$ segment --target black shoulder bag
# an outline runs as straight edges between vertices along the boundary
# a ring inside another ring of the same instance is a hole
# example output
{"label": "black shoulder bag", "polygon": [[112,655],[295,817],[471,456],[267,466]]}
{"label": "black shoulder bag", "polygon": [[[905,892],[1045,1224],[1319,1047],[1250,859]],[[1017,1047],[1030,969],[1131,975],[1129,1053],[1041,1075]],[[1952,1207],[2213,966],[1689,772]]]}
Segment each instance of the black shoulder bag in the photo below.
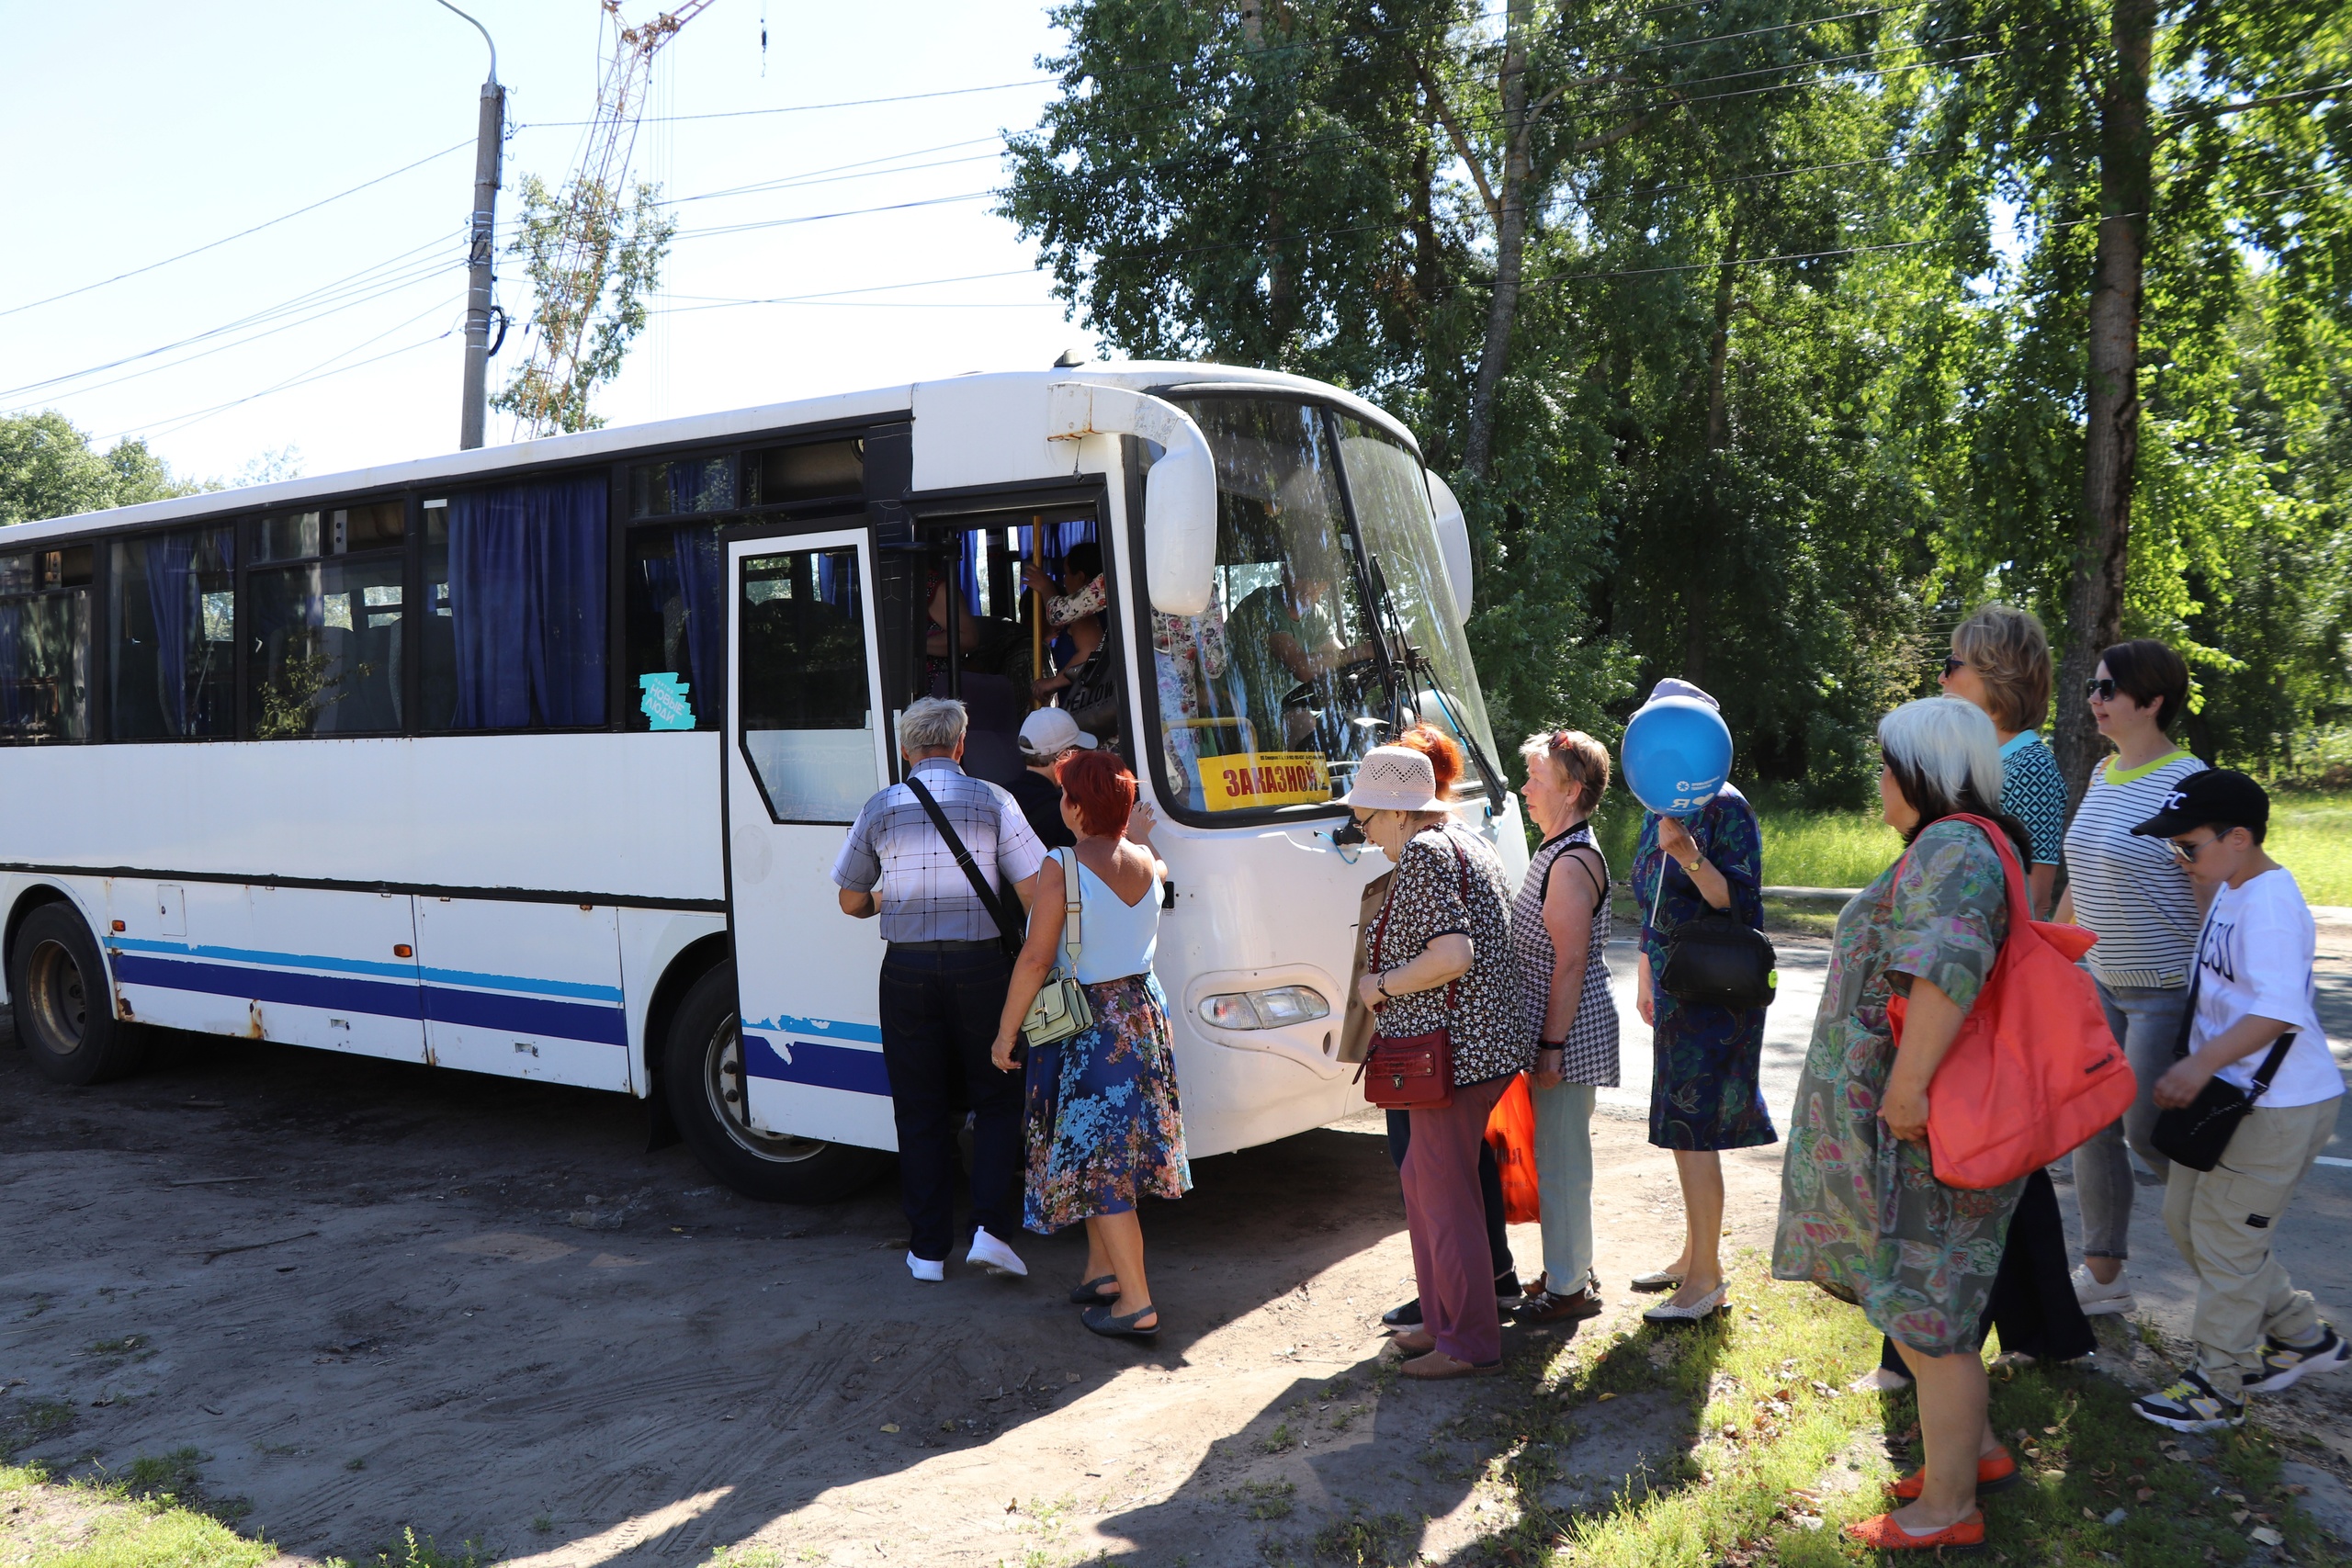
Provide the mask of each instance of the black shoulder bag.
{"label": "black shoulder bag", "polygon": [[[2238,1126],[2267,1091],[2298,1034],[2290,1029],[2280,1035],[2254,1076],[2251,1092],[2214,1077],[2189,1105],[2161,1110],[2151,1131],[2151,1142],[2166,1158],[2199,1172],[2211,1172],[2224,1156]],[[2175,1062],[2188,1057],[2202,970],[2201,951],[2174,1055]]]}
{"label": "black shoulder bag", "polygon": [[[1657,976],[1658,987],[1681,1003],[1744,1011],[1770,1006],[1777,995],[1777,953],[1764,934],[1729,911],[1709,908],[1698,918],[1679,922],[1667,935],[1668,952]],[[1662,853],[1659,884],[1649,921],[1654,929],[1662,902],[1668,861]]]}
{"label": "black shoulder bag", "polygon": [[1012,900],[1003,899],[983,876],[974,859],[953,829],[937,802],[918,776],[910,773],[905,782],[925,810],[998,929],[1000,947],[1007,956],[1017,956],[1024,944],[1025,935],[1019,924],[1008,922],[1005,905]]}

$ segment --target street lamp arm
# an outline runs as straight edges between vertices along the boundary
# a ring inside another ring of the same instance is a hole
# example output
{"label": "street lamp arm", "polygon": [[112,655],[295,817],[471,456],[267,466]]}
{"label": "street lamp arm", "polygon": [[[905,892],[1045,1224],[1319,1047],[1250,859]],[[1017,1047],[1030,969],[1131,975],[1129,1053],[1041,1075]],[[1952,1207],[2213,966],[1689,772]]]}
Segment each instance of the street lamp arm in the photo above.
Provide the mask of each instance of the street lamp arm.
{"label": "street lamp arm", "polygon": [[495,44],[486,28],[477,19],[447,0],[435,0],[442,6],[477,28],[481,33],[490,50],[491,60],[489,80],[494,85],[497,82]]}

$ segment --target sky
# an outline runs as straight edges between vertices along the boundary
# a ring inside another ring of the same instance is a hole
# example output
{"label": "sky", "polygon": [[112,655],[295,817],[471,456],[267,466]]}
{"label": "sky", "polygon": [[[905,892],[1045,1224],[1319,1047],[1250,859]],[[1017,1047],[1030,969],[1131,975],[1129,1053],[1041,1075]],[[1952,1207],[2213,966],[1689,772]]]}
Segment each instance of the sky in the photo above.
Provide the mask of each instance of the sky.
{"label": "sky", "polygon": [[[464,244],[478,94],[488,62],[481,34],[433,0],[265,0],[198,6],[176,2],[10,7],[0,66],[0,209],[11,215],[0,254],[0,414],[57,409],[102,446],[140,435],[183,477],[232,480],[279,453],[313,476],[456,448],[463,344]],[[1042,5],[1014,0],[862,0],[851,6],[715,0],[657,56],[632,172],[660,185],[679,224],[650,326],[593,407],[614,426],[979,369],[1041,367],[1093,338],[1069,320],[1027,246],[983,194],[1004,181],[1001,135],[1031,128],[1052,94],[1035,62],[1059,42]],[[598,0],[458,0],[494,37],[511,124],[500,219],[511,218],[523,172],[558,184],[577,156],[597,89],[603,28]],[[190,257],[107,282],[388,175],[367,188]],[[520,317],[529,304],[518,258],[501,258],[500,301]],[[520,361],[519,331],[490,367],[495,389]],[[492,412],[489,441],[512,439],[512,421]],[[625,0],[630,22],[654,15],[651,0]]]}

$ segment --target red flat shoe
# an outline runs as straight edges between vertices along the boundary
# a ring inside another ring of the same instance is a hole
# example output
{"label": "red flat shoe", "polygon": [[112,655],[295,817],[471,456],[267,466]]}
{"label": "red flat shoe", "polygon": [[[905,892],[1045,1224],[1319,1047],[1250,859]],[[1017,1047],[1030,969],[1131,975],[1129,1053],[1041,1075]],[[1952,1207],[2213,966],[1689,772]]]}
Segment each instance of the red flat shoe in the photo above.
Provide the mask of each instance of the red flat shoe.
{"label": "red flat shoe", "polygon": [[[2000,1491],[2015,1484],[2020,1478],[2014,1458],[2004,1446],[1990,1454],[1980,1456],[1977,1468],[1977,1489],[1980,1495]],[[1917,1499],[1922,1493],[1924,1471],[1923,1466],[1887,1485],[1886,1492],[1889,1496],[1907,1502]]]}
{"label": "red flat shoe", "polygon": [[1928,1535],[1914,1535],[1886,1513],[1845,1526],[1846,1534],[1862,1545],[1880,1551],[1899,1551],[1947,1549],[1961,1551],[1980,1551],[1985,1542],[1983,1516],[1980,1510],[1969,1517]]}

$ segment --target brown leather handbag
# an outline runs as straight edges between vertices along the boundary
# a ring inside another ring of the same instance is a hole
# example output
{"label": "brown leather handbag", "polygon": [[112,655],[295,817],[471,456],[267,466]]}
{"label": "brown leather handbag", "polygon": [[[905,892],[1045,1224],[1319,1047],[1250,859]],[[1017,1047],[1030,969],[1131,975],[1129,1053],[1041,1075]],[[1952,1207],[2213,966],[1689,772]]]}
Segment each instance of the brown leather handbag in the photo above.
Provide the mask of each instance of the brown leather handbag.
{"label": "brown leather handbag", "polygon": [[[1394,1038],[1374,1035],[1369,1054],[1356,1077],[1370,1104],[1390,1110],[1437,1110],[1451,1106],[1453,1084],[1453,1052],[1449,1028],[1423,1034]],[[1396,886],[1392,883],[1389,899],[1384,901],[1371,947],[1373,967],[1385,970],[1385,930]],[[1452,1016],[1460,981],[1459,976],[1445,987],[1444,1011]],[[1461,874],[1464,903],[1467,904],[1467,862],[1457,847],[1453,847]]]}

